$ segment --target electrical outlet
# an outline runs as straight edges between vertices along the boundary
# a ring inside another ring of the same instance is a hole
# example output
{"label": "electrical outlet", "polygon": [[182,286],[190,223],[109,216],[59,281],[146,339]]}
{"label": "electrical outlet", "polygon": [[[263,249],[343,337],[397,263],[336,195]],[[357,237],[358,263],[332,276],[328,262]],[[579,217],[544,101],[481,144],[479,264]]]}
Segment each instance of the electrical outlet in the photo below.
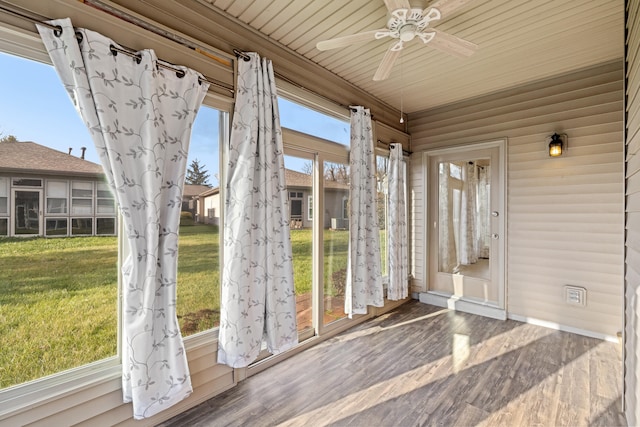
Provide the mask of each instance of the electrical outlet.
{"label": "electrical outlet", "polygon": [[571,305],[586,306],[586,288],[566,285],[564,288],[565,290],[565,302]]}

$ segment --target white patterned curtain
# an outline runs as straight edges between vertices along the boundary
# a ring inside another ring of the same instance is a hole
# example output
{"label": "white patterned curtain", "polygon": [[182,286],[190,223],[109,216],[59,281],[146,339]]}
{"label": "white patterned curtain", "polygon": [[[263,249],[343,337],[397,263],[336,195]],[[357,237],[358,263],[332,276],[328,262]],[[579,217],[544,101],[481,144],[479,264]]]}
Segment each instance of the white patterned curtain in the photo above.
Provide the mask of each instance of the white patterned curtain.
{"label": "white patterned curtain", "polygon": [[112,51],[111,46],[120,47],[113,41],[93,31],[73,28],[69,18],[49,22],[62,27],[61,33],[42,26],[38,28],[52,61],[76,108],[90,131],[109,183],[113,190],[123,219],[126,238],[130,253],[122,265],[123,285],[121,346],[122,352],[124,401],[133,403],[134,419],[150,417],[187,397],[192,389],[183,342],[176,316],[176,284],[179,220],[185,171],[192,124],[209,85],[199,81],[200,75],[183,66],[181,78],[176,72],[158,68],[155,53],[149,49],[137,52],[137,59]]}
{"label": "white patterned curtain", "polygon": [[454,226],[454,204],[453,197],[454,191],[452,187],[451,167],[451,163],[447,162],[439,162],[439,197],[438,201],[439,207],[439,252],[439,271],[450,273],[455,269],[458,263],[456,244],[456,236],[457,232]]}
{"label": "white patterned curtain", "polygon": [[376,178],[376,168],[370,111],[361,106],[352,107],[351,117],[350,184],[349,228],[349,253],[345,297],[345,312],[350,317],[354,314],[366,314],[368,305],[379,307],[384,305],[381,275],[380,240],[376,205],[377,201]]}
{"label": "white patterned curtain", "polygon": [[221,312],[218,351],[218,362],[234,367],[245,367],[257,358],[264,338],[267,350],[274,355],[297,345],[296,303],[293,278],[292,255],[288,217],[288,205],[284,174],[283,146],[274,75],[271,62],[254,53],[248,53],[250,60],[239,63],[237,96],[230,139],[226,193],[224,233],[224,263],[221,291]]}
{"label": "white patterned curtain", "polygon": [[478,262],[478,253],[477,208],[477,188],[478,190],[477,167],[472,161],[462,165],[462,189],[460,201],[460,211],[459,215],[460,219],[459,232],[459,252],[458,256],[459,264],[464,265],[470,265]]}
{"label": "white patterned curtain", "polygon": [[490,246],[491,242],[490,231],[490,187],[491,165],[479,166],[478,168],[477,209],[478,214],[477,219],[478,258],[489,258],[490,254]]}
{"label": "white patterned curtain", "polygon": [[406,164],[403,158],[402,144],[394,143],[390,145],[390,152],[388,178],[388,219],[387,228],[388,250],[387,249],[389,283],[387,293],[388,300],[400,300],[408,297],[408,251],[406,197]]}

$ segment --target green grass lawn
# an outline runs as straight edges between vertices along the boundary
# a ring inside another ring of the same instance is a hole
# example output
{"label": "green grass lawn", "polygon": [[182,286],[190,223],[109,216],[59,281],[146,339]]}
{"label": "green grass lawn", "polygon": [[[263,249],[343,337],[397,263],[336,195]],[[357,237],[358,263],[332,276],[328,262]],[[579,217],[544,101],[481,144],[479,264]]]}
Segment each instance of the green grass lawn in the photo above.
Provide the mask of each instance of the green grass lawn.
{"label": "green grass lawn", "polygon": [[[116,355],[117,337],[117,237],[66,237],[64,238],[0,239],[0,388],[20,383]],[[181,227],[178,274],[178,302],[177,311],[182,332],[184,336],[215,327],[219,321],[219,257],[218,230],[216,226],[195,225]],[[348,245],[348,231],[327,231],[325,233],[324,249],[325,293],[331,295],[342,292]],[[294,281],[298,295],[311,291],[312,273],[311,230],[292,230],[291,237],[294,260]]]}

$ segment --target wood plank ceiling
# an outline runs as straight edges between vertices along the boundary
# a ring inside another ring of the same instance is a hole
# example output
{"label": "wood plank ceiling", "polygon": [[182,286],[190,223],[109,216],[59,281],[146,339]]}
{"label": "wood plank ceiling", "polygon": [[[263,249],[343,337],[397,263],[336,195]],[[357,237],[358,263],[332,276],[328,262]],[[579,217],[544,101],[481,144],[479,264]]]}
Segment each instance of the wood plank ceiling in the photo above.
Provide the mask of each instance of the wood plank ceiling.
{"label": "wood plank ceiling", "polygon": [[[313,61],[385,102],[408,113],[415,112],[494,92],[529,82],[622,58],[624,51],[624,2],[617,0],[474,0],[431,26],[477,44],[480,48],[473,56],[463,59],[451,56],[425,45],[416,39],[406,44],[388,79],[375,82],[372,78],[391,41],[388,37],[322,53],[315,46],[318,41],[370,30],[384,28],[389,16],[383,0],[200,0],[205,3],[221,10],[280,44]],[[426,7],[425,3],[411,1],[411,6]]]}

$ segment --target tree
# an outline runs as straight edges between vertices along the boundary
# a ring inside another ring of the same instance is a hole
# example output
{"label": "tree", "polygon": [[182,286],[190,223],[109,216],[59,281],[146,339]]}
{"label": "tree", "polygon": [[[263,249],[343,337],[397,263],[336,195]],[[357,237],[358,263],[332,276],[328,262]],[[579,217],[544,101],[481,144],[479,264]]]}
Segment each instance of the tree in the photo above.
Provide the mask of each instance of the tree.
{"label": "tree", "polygon": [[349,184],[349,172],[348,165],[325,162],[325,170],[324,177],[325,181],[331,181],[338,182],[344,184]]}
{"label": "tree", "polygon": [[187,170],[186,181],[187,184],[202,185],[210,185],[208,181],[210,176],[207,170],[200,164],[198,159],[194,159]]}
{"label": "tree", "polygon": [[304,163],[301,168],[301,172],[308,175],[312,175],[313,171],[313,163],[310,161],[308,161]]}
{"label": "tree", "polygon": [[19,142],[15,136],[13,135],[5,135],[1,133],[0,134],[0,143],[7,142]]}

